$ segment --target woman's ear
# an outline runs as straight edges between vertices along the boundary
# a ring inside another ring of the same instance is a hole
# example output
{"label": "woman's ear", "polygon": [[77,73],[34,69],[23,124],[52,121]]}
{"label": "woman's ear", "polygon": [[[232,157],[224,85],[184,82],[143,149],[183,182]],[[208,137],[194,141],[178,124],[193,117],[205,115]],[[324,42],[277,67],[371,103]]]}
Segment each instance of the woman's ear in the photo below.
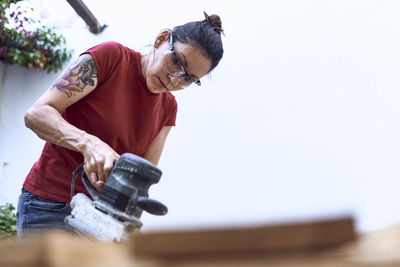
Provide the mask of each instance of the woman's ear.
{"label": "woman's ear", "polygon": [[159,48],[165,41],[169,40],[169,35],[170,37],[171,31],[169,30],[165,30],[163,31],[158,35],[156,40],[155,41],[154,46],[155,48]]}

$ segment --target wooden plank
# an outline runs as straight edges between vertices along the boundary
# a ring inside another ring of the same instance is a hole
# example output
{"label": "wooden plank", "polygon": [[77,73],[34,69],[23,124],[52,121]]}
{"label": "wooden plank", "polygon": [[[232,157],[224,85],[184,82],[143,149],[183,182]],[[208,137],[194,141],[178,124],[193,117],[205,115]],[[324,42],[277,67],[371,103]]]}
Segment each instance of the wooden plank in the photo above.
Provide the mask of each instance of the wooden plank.
{"label": "wooden plank", "polygon": [[[185,267],[293,267],[395,267],[400,266],[400,225],[368,233],[358,235],[350,242],[344,241],[347,230],[343,232],[343,228],[348,229],[350,221],[335,220],[299,224],[273,225],[224,229],[178,231],[168,238],[180,236],[181,242],[194,246],[208,242],[215,242],[219,244],[210,246],[218,249],[210,254],[210,250],[192,250],[183,250],[183,254],[169,254],[175,257],[160,257],[150,251],[146,256],[138,255],[135,247],[130,247],[145,244],[149,250],[150,244],[142,243],[158,240],[143,239],[121,244],[97,242],[63,232],[50,232],[27,239],[15,241],[0,241],[0,266],[15,267],[24,266],[37,267],[64,267],[68,266],[81,267]],[[278,244],[270,243],[264,243],[265,234],[269,232],[264,229],[274,229],[281,234],[275,233],[270,238],[271,243],[274,239],[279,240]],[[164,248],[168,249],[173,245],[173,252],[177,253],[177,245],[173,242],[165,244]],[[230,252],[225,248],[220,254],[218,250],[222,244],[234,249]],[[199,237],[192,233],[205,233],[203,241],[198,241]],[[330,235],[323,234],[315,239],[315,234],[327,231],[331,231]],[[256,246],[249,241],[261,242],[264,246]],[[332,238],[333,233],[339,234],[343,238]],[[140,234],[141,238],[147,238],[150,234]],[[153,243],[153,247],[157,248],[161,244]],[[237,245],[232,245],[228,242],[236,241]],[[250,249],[246,248],[245,244],[250,244]],[[223,238],[216,241],[215,236]],[[192,244],[196,240],[201,243]],[[320,251],[321,244],[324,249]],[[181,241],[185,238],[190,240]]]}
{"label": "wooden plank", "polygon": [[400,223],[386,228],[364,233],[359,233],[353,241],[325,250],[308,253],[292,254],[294,253],[282,253],[277,255],[277,257],[270,257],[261,254],[253,255],[255,254],[230,255],[226,255],[222,257],[210,257],[212,256],[203,257],[166,258],[161,266],[166,267],[229,267],[233,266],[238,267],[257,267],[261,266],[266,267],[339,267],[396,267],[400,266]]}
{"label": "wooden plank", "polygon": [[158,257],[179,257],[190,256],[190,257],[219,254],[258,253],[277,253],[281,252],[319,249],[336,245],[353,240],[355,239],[354,220],[350,217],[344,217],[342,218],[325,219],[314,221],[301,222],[282,224],[245,227],[221,228],[194,230],[140,233],[135,234],[132,240],[133,253],[137,256]]}
{"label": "wooden plank", "polygon": [[396,224],[375,231],[363,233],[359,233],[357,239],[353,242],[351,242],[325,254],[326,257],[335,258],[339,258],[354,262],[377,263],[376,266],[385,263],[397,263],[400,267],[400,224]]}
{"label": "wooden plank", "polygon": [[95,242],[69,233],[57,231],[51,231],[40,235],[34,235],[29,238],[21,240],[2,242],[0,244],[0,266],[31,267],[41,267],[45,266],[58,267],[65,267],[69,266],[80,267],[88,267],[92,266],[101,267],[125,267],[132,266],[132,258],[127,244],[122,244]]}

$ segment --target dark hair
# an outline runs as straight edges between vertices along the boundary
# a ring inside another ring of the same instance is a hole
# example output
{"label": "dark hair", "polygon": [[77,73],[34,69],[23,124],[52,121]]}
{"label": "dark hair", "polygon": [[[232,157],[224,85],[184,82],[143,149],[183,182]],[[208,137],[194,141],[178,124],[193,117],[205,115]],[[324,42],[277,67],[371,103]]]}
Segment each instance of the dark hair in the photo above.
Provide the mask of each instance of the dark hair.
{"label": "dark hair", "polygon": [[221,37],[221,33],[223,33],[221,20],[218,15],[214,15],[208,16],[204,11],[205,19],[201,21],[190,22],[179,26],[174,27],[172,32],[174,40],[177,40],[182,43],[192,43],[195,45],[197,45],[205,51],[206,55],[211,61],[212,65],[210,71],[214,69],[217,66],[223,55],[223,49]]}

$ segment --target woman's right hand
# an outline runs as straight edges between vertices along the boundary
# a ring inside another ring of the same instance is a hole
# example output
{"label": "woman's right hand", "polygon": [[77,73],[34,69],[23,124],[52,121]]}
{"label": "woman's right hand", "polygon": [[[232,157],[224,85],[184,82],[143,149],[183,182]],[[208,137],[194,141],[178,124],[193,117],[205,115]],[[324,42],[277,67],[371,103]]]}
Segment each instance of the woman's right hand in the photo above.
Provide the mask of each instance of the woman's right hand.
{"label": "woman's right hand", "polygon": [[95,136],[91,136],[85,143],[82,153],[84,157],[84,170],[91,184],[95,187],[97,191],[101,192],[108,177],[110,173],[114,163],[114,162],[121,156],[117,153],[108,145]]}

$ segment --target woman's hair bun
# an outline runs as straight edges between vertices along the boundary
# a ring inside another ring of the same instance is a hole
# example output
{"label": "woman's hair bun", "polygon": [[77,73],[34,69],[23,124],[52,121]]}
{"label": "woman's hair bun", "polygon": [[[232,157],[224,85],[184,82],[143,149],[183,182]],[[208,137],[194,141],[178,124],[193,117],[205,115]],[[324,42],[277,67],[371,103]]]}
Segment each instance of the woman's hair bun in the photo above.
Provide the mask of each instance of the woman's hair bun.
{"label": "woman's hair bun", "polygon": [[216,32],[219,34],[223,33],[222,24],[222,22],[219,16],[215,14],[209,16],[206,12],[202,11],[204,12],[205,20],[202,22],[207,22],[214,30]]}

